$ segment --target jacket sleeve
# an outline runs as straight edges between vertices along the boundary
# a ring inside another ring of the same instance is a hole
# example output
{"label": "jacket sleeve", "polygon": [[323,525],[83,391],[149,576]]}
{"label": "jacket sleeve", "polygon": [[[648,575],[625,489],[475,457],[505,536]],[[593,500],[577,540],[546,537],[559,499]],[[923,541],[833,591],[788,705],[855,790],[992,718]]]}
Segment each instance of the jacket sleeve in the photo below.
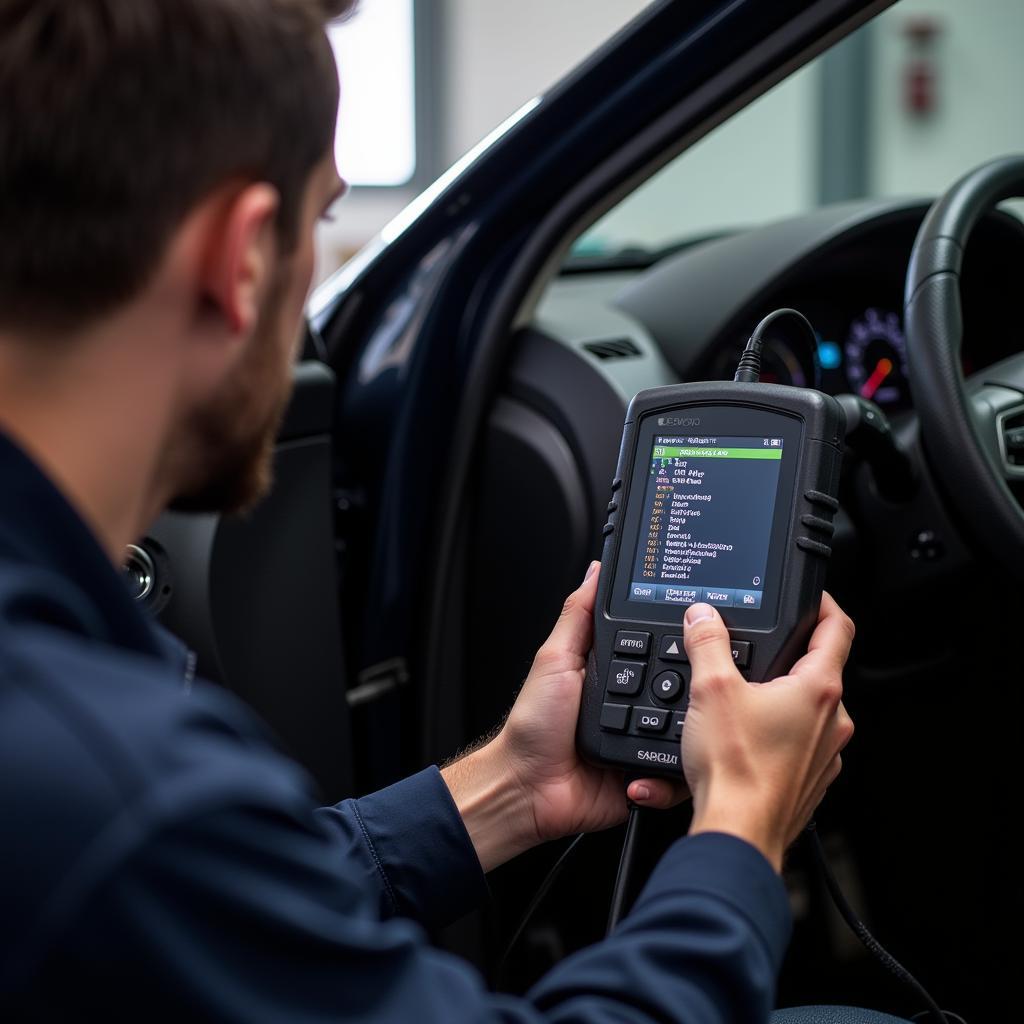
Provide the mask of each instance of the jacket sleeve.
{"label": "jacket sleeve", "polygon": [[[428,916],[444,903],[451,885],[455,903],[465,898],[465,881],[456,877],[468,859],[465,837],[445,810],[434,823],[417,816],[387,821],[393,795],[338,811],[343,821],[286,801],[243,801],[178,820],[149,837],[107,880],[97,885],[55,942],[19,1008],[28,1019],[205,1020],[248,1022],[365,1022],[369,1024],[542,1024],[648,1024],[676,1020],[694,1024],[766,1021],[789,926],[782,884],[756,850],[731,837],[709,835],[679,842],[666,854],[630,916],[609,939],[563,962],[524,999],[493,995],[470,965],[431,947],[420,927],[399,915],[413,905]],[[432,792],[435,782],[413,781],[408,796]],[[382,921],[379,906],[383,887],[393,915]],[[423,847],[411,831],[425,825]]]}
{"label": "jacket sleeve", "polygon": [[453,799],[436,766],[369,796],[315,812],[336,847],[339,866],[351,874],[358,872],[368,894],[374,894],[381,920],[397,916],[411,919],[434,931],[456,920],[477,906],[487,895],[487,887],[480,864]]}
{"label": "jacket sleeve", "polygon": [[[735,837],[719,834],[704,834],[676,842],[662,859],[633,908],[609,938],[557,966],[531,991],[531,1000],[552,1022],[591,1022],[677,1020],[692,1024],[766,1021],[774,1005],[775,983],[790,936],[791,920],[785,888],[766,859],[756,849]],[[632,1016],[618,1008],[620,1001],[632,1006]]]}

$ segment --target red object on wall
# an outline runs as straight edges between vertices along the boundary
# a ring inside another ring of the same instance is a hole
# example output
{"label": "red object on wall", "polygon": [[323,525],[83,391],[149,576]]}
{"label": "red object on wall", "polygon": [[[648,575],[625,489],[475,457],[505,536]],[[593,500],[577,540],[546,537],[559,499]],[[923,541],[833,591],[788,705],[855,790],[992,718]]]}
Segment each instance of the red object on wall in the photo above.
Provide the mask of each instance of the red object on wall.
{"label": "red object on wall", "polygon": [[903,33],[908,41],[908,53],[903,73],[903,104],[907,113],[916,118],[924,118],[933,114],[938,107],[938,73],[936,57],[936,44],[942,30],[941,22],[934,18],[923,16],[907,20]]}
{"label": "red object on wall", "polygon": [[927,59],[912,60],[907,64],[904,74],[904,105],[907,112],[916,117],[925,117],[933,113],[937,106],[936,87],[936,73],[933,63]]}

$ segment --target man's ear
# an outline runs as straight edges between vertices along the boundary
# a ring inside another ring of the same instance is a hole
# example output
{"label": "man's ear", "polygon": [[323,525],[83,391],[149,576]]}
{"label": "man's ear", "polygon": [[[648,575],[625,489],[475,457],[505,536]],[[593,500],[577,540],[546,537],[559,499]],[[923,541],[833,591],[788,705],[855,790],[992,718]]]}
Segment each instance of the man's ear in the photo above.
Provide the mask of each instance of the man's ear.
{"label": "man's ear", "polygon": [[222,212],[211,235],[204,265],[202,286],[207,297],[224,318],[232,334],[240,335],[250,332],[255,324],[273,267],[277,247],[276,218],[280,203],[279,194],[273,186],[262,183],[249,185],[227,196]]}

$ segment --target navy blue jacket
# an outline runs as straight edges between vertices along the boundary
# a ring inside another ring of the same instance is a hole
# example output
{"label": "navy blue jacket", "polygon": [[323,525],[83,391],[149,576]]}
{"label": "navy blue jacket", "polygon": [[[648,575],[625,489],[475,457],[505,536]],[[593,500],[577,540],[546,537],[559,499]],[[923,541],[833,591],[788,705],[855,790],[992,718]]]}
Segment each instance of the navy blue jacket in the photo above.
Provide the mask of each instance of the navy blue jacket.
{"label": "navy blue jacket", "polygon": [[438,928],[469,910],[486,892],[481,868],[455,806],[435,767],[373,796],[319,809],[303,771],[282,756],[251,713],[228,693],[201,683],[185,687],[186,658],[145,619],[87,527],[28,457],[0,436],[0,1017],[4,1020],[212,1020],[303,1024],[316,1021],[415,1022],[744,1022],[766,1020],[790,925],[784,887],[760,853],[735,838],[711,834],[680,841],[665,855],[632,911],[611,938],[561,962],[524,999],[491,994],[471,966],[428,945],[424,928]]}

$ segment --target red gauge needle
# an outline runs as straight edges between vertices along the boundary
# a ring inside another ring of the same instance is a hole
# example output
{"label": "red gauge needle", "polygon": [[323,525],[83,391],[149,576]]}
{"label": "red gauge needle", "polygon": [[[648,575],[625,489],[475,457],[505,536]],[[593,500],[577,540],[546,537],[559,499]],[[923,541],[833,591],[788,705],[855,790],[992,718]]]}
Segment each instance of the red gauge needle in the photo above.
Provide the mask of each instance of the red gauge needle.
{"label": "red gauge needle", "polygon": [[892,371],[894,367],[893,362],[887,358],[882,358],[878,362],[874,370],[862,387],[860,395],[866,399],[872,399],[879,387]]}

